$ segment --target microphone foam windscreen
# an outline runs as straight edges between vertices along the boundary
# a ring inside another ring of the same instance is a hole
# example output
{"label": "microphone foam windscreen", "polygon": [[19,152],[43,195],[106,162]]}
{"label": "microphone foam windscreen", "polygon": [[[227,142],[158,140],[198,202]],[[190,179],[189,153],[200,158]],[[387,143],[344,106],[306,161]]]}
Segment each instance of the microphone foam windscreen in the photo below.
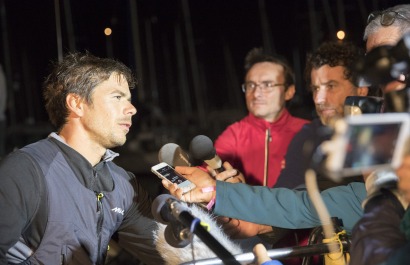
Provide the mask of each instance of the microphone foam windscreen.
{"label": "microphone foam windscreen", "polygon": [[212,140],[208,137],[203,135],[199,135],[194,137],[191,141],[190,146],[190,152],[195,159],[204,160],[209,160],[215,157],[216,153]]}
{"label": "microphone foam windscreen", "polygon": [[166,224],[168,224],[170,221],[163,217],[163,215],[167,215],[165,207],[166,201],[171,198],[175,198],[171,195],[167,194],[162,194],[158,196],[154,199],[154,200],[151,207],[151,212],[155,220],[156,220],[161,223]]}
{"label": "microphone foam windscreen", "polygon": [[159,162],[164,162],[168,164],[173,167],[180,166],[192,166],[188,153],[183,150],[180,146],[174,143],[166,143],[159,151],[158,156]]}
{"label": "microphone foam windscreen", "polygon": [[187,239],[183,240],[179,238],[177,238],[175,233],[173,230],[174,227],[171,225],[169,225],[165,228],[164,233],[164,237],[167,243],[171,246],[175,248],[183,248],[187,246],[190,242],[191,241]]}

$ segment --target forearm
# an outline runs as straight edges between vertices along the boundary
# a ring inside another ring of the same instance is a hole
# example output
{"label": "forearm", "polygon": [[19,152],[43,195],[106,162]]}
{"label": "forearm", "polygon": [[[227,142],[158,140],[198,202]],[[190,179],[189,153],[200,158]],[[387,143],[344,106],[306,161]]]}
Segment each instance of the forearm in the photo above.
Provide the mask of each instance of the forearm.
{"label": "forearm", "polygon": [[[304,210],[298,202],[309,199],[305,198],[307,194],[287,189],[270,189],[266,187],[258,186],[251,186],[243,184],[230,184],[218,181],[216,187],[216,203],[214,211],[216,214],[244,220],[249,222],[293,229],[300,228],[310,228],[321,224],[317,217],[310,214],[312,212],[309,204]],[[306,217],[302,212],[309,213]]]}
{"label": "forearm", "polygon": [[[216,203],[214,211],[218,215],[241,219],[246,221],[278,227],[291,229],[308,228],[319,226],[321,223],[309,198],[306,191],[299,191],[281,188],[270,189],[270,188],[258,186],[251,186],[244,184],[231,184],[223,182],[217,182],[216,189]],[[330,215],[342,219],[345,229],[350,231],[353,226],[362,215],[361,203],[366,195],[364,184],[358,183],[352,183],[351,185],[332,188],[321,193],[324,201],[329,211]]]}

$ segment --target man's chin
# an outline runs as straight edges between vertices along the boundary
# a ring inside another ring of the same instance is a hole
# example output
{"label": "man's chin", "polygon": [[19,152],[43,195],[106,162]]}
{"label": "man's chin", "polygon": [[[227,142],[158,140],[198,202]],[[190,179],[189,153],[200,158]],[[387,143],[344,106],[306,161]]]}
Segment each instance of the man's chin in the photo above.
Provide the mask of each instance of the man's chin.
{"label": "man's chin", "polygon": [[334,122],[340,118],[342,118],[338,115],[332,115],[330,116],[321,116],[319,117],[323,125],[330,126],[333,124],[334,124]]}
{"label": "man's chin", "polygon": [[112,140],[111,142],[106,148],[110,149],[113,148],[120,147],[124,145],[126,141],[126,140],[125,136],[123,139],[117,138]]}

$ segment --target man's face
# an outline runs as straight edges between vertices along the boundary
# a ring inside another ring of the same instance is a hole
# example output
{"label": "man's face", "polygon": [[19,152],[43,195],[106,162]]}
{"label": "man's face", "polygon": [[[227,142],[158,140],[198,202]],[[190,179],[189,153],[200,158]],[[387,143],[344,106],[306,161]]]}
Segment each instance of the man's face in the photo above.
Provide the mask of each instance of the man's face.
{"label": "man's face", "polygon": [[136,113],[136,109],[130,102],[131,96],[127,81],[123,77],[119,78],[117,74],[113,73],[108,80],[105,81],[95,87],[92,96],[92,104],[85,104],[84,116],[82,118],[82,124],[90,139],[92,141],[98,146],[105,148],[111,148],[123,145],[126,140],[126,134],[128,133],[132,123],[130,118]]}
{"label": "man's face", "polygon": [[[263,93],[259,86],[253,91],[245,93],[247,107],[249,112],[255,116],[270,122],[275,121],[281,113],[285,105],[285,101],[291,99],[294,93],[294,86],[289,87],[285,93],[285,86],[275,86],[271,92]],[[245,83],[254,83],[258,85],[264,82],[271,82],[275,84],[284,84],[285,82],[284,71],[283,66],[269,62],[262,62],[254,65],[252,67],[247,73],[245,77]]]}
{"label": "man's face", "polygon": [[[382,27],[374,33],[369,35],[366,44],[366,51],[368,52],[377,47],[382,46],[392,46],[396,45],[398,41],[402,38],[403,34],[400,31],[398,27],[392,26],[388,26],[386,27]],[[405,83],[398,81],[393,81],[383,86],[383,93],[387,93],[395,90],[399,90],[405,88]]]}
{"label": "man's face", "polygon": [[311,85],[316,111],[323,124],[328,125],[332,118],[339,117],[343,117],[344,103],[347,96],[352,96],[359,95],[363,96],[367,95],[367,89],[360,89],[360,94],[358,88],[353,85],[349,80],[345,79],[344,74],[345,68],[341,66],[331,67],[329,65],[325,65],[317,69],[313,69],[311,73]]}

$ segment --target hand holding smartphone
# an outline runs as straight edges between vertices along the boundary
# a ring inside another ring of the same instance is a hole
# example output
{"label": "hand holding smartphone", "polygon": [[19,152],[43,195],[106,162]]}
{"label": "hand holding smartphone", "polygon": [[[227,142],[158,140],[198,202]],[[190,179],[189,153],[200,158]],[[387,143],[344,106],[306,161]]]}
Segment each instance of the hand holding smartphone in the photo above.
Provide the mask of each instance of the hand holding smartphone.
{"label": "hand holding smartphone", "polygon": [[185,178],[180,174],[172,167],[166,163],[162,162],[152,167],[151,166],[151,171],[155,174],[161,179],[165,179],[166,180],[170,183],[176,183],[181,190],[185,193],[195,188],[195,184],[191,182]]}

